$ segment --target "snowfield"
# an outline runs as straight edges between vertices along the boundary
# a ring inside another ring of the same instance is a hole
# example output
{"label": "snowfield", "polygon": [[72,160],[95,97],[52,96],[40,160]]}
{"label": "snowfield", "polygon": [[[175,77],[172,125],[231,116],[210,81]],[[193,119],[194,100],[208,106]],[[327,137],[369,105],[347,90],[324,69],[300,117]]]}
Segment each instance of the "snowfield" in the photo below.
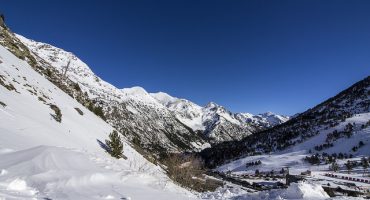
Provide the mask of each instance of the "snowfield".
{"label": "snowfield", "polygon": [[301,199],[310,200],[316,200],[329,199],[329,196],[325,192],[319,185],[310,183],[294,183],[286,189],[281,189],[252,193],[248,193],[242,190],[237,188],[233,188],[229,189],[224,188],[214,193],[209,193],[204,195],[203,198],[208,199],[224,199],[247,200],[297,200]]}
{"label": "snowfield", "polygon": [[154,196],[160,199],[188,199],[185,191],[181,195],[181,190],[165,179],[166,177],[159,177],[145,171],[150,171],[150,166],[144,166],[141,172],[136,170],[127,168],[121,163],[109,159],[90,156],[85,153],[75,150],[58,147],[44,146],[38,146],[36,147],[2,155],[1,156],[0,166],[6,173],[0,177],[1,182],[0,187],[0,196],[17,199],[19,198],[26,199],[41,198],[60,199],[147,199]]}

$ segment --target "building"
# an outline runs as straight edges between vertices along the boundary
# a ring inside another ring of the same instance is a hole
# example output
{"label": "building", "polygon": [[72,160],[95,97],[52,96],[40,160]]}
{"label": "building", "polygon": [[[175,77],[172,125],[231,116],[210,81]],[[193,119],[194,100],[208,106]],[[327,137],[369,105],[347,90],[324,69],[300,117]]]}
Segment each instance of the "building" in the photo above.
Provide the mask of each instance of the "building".
{"label": "building", "polygon": [[290,185],[290,183],[299,183],[297,182],[301,181],[305,180],[305,176],[299,175],[295,175],[287,174],[286,177],[286,185]]}

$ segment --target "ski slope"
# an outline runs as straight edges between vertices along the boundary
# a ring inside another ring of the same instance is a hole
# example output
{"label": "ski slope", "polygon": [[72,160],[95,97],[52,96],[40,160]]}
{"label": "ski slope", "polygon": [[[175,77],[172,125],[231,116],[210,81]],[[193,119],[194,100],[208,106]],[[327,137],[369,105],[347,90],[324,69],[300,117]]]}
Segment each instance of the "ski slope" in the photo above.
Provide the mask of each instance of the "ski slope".
{"label": "ski slope", "polygon": [[[17,58],[3,47],[0,46],[0,102],[0,199],[137,199],[196,199],[195,195],[186,190],[179,187],[169,180],[162,169],[150,163],[126,143],[124,145],[124,155],[128,157],[127,160],[111,158],[100,145],[107,137],[113,128],[88,110],[32,69],[26,62]],[[62,113],[61,122],[57,122],[53,117],[55,111],[51,109],[50,104],[56,105]],[[80,115],[75,108],[79,108],[84,114]],[[9,86],[10,90],[1,85]]]}

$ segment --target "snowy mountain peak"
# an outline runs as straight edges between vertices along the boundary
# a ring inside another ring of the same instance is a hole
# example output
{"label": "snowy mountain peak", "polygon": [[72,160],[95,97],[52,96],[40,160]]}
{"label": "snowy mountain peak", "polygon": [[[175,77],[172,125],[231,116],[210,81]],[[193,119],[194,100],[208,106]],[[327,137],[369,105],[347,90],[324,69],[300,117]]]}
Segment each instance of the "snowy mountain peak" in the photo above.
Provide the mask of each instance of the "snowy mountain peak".
{"label": "snowy mountain peak", "polygon": [[[254,115],[249,113],[232,113],[222,106],[221,106],[214,102],[209,102],[206,106],[202,107],[190,101],[173,97],[163,92],[149,94],[156,99],[160,103],[171,111],[176,117],[178,119],[187,126],[191,128],[195,131],[200,130],[204,132],[210,139],[216,142],[239,139],[254,132],[274,126],[286,121],[290,118],[283,116],[277,115],[271,112],[258,115]],[[226,131],[228,131],[228,136],[224,136]]]}
{"label": "snowy mountain peak", "polygon": [[204,107],[207,108],[211,109],[216,108],[221,108],[223,107],[219,105],[214,102],[210,102]]}
{"label": "snowy mountain peak", "polygon": [[269,111],[261,114],[259,115],[263,116],[269,116],[274,115],[276,114],[270,111]]}
{"label": "snowy mountain peak", "polygon": [[151,93],[149,94],[161,103],[166,106],[170,104],[175,102],[176,101],[180,99],[173,97],[166,93],[162,92],[159,92],[155,93]]}
{"label": "snowy mountain peak", "polygon": [[278,115],[272,112],[266,112],[266,113],[254,115],[250,113],[237,113],[235,117],[241,121],[249,123],[259,127],[264,127],[269,128],[278,125],[287,121],[290,119],[288,116]]}
{"label": "snowy mountain peak", "polygon": [[143,88],[139,86],[135,86],[130,88],[124,88],[120,90],[125,94],[130,95],[135,95],[135,96],[139,95],[144,96],[144,95],[148,95],[147,91]]}

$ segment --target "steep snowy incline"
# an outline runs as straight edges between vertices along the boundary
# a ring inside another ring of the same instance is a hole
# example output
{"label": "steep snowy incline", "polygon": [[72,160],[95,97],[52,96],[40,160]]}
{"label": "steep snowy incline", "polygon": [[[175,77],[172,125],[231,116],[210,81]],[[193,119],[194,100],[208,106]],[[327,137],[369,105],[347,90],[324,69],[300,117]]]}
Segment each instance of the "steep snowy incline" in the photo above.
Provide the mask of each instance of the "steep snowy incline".
{"label": "steep snowy incline", "polygon": [[24,44],[36,55],[36,58],[39,62],[40,60],[45,61],[62,73],[66,75],[70,79],[74,82],[79,84],[82,89],[87,92],[93,97],[100,97],[100,99],[108,101],[112,99],[117,100],[123,97],[120,91],[112,85],[106,82],[94,74],[88,66],[84,62],[79,59],[72,53],[45,43],[37,42],[33,40],[28,39],[20,35],[15,34],[18,39]]}
{"label": "steep snowy incline", "polygon": [[[114,127],[126,135],[131,142],[152,153],[159,154],[170,151],[196,151],[200,150],[205,146],[209,146],[208,141],[212,143],[216,143],[224,141],[239,140],[253,133],[283,122],[285,120],[275,120],[275,123],[270,123],[267,119],[260,115],[254,116],[250,119],[241,114],[233,114],[222,107],[211,103],[205,107],[201,107],[185,99],[181,99],[173,97],[165,93],[148,93],[142,88],[138,87],[119,89],[104,81],[94,74],[88,66],[73,54],[51,45],[31,40],[19,35],[15,36],[30,49],[40,66],[48,65],[50,69],[53,68],[63,75],[62,79],[68,79],[74,82],[77,88],[88,95],[89,101],[94,102],[94,106],[102,109],[102,113],[107,121]],[[91,104],[79,101],[88,106]]]}
{"label": "steep snowy incline", "polygon": [[[201,150],[199,148],[208,143],[200,135],[184,125],[164,106],[160,103],[142,88],[138,87],[119,89],[104,81],[95,75],[87,65],[71,53],[50,45],[30,40],[19,35],[17,36],[31,51],[40,65],[43,66],[48,65],[48,67],[55,69],[64,76],[58,79],[69,79],[78,85],[72,89],[77,89],[88,95],[89,101],[93,102],[95,107],[102,108],[100,113],[106,121],[125,135],[138,148],[144,149],[149,155],[153,153],[157,155],[168,152]],[[85,105],[89,107],[90,103]],[[79,102],[85,104],[84,102]]]}
{"label": "steep snowy incline", "polygon": [[11,199],[144,199],[152,198],[165,199],[184,199],[195,198],[192,194],[173,184],[161,169],[146,160],[125,142],[124,147],[124,153],[128,159],[117,160],[110,157],[101,146],[113,128],[105,122],[47,80],[24,61],[17,58],[2,46],[0,46],[0,198]]}

